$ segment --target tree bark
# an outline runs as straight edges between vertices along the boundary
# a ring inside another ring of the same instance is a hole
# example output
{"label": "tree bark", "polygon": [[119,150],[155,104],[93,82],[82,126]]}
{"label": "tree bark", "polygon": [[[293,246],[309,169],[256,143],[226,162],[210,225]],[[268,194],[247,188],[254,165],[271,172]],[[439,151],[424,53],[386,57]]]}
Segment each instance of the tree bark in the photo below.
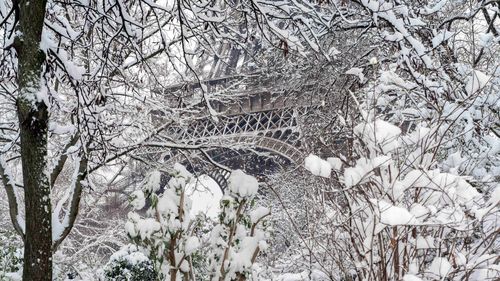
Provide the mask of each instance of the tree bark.
{"label": "tree bark", "polygon": [[20,133],[23,180],[25,199],[26,231],[25,235],[23,280],[38,281],[52,280],[52,243],[51,210],[49,178],[46,172],[47,141],[48,133],[48,107],[41,95],[42,87],[41,77],[45,56],[40,48],[47,1],[43,0],[34,1],[18,0],[19,5],[16,16],[19,20],[14,46],[18,56],[18,77],[19,95],[17,101],[17,109]]}

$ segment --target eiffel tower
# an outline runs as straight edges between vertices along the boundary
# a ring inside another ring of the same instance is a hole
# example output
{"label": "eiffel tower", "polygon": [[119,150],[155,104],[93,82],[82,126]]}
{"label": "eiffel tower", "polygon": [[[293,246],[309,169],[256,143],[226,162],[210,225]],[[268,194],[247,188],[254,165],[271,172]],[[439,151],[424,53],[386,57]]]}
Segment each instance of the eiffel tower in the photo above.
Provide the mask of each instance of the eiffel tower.
{"label": "eiffel tower", "polygon": [[[167,153],[162,154],[162,160],[167,167],[177,162],[185,165],[191,171],[198,175],[205,174],[213,178],[222,190],[227,186],[226,182],[231,170],[240,169],[263,180],[267,176],[285,169],[290,169],[300,166],[306,155],[304,150],[303,119],[309,112],[318,110],[322,103],[321,96],[313,91],[315,85],[304,85],[299,89],[287,89],[285,81],[266,77],[259,72],[243,75],[219,76],[228,73],[227,68],[236,67],[236,61],[241,60],[241,53],[225,46],[228,57],[228,63],[224,64],[226,71],[222,71],[220,62],[213,67],[211,73],[219,77],[191,83],[185,83],[169,87],[160,91],[167,97],[178,97],[170,102],[179,104],[179,96],[183,102],[195,100],[199,100],[200,112],[193,116],[189,123],[173,125],[169,127],[159,136],[159,140],[172,140],[176,143],[190,145],[209,144],[203,151],[195,150],[188,152],[184,150],[171,150]],[[229,90],[234,94],[230,98],[210,99],[213,93],[220,93]]]}
{"label": "eiffel tower", "polygon": [[[188,169],[197,174],[206,174],[213,178],[222,189],[226,187],[226,182],[231,170],[241,168],[246,172],[257,177],[263,177],[284,169],[288,169],[300,166],[305,156],[303,142],[302,117],[319,107],[320,102],[311,95],[295,92],[284,92],[279,89],[266,88],[261,85],[248,85],[248,90],[239,91],[239,98],[230,102],[210,101],[212,111],[206,110],[187,124],[176,125],[168,127],[162,135],[179,143],[189,145],[210,144],[203,152],[196,151],[187,157],[184,151],[173,151],[164,158],[165,163],[172,164],[176,162],[184,164]],[[181,90],[195,92],[202,88],[208,92],[232,83],[240,78],[234,77],[220,79],[215,79],[189,85]]]}

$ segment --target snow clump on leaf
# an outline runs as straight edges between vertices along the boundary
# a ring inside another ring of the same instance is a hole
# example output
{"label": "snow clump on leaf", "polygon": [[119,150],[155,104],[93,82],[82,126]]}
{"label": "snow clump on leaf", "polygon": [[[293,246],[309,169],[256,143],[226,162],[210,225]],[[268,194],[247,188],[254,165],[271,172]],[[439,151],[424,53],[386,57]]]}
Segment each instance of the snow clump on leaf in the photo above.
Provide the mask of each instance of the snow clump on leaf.
{"label": "snow clump on leaf", "polygon": [[230,191],[235,194],[241,197],[250,197],[256,195],[258,188],[258,182],[256,178],[252,176],[246,174],[241,170],[239,169],[232,172],[228,180],[228,186]]}
{"label": "snow clump on leaf", "polygon": [[138,210],[142,209],[145,205],[145,198],[144,194],[141,190],[137,190],[133,192],[130,197],[131,198],[131,202],[130,203],[134,210]]}
{"label": "snow clump on leaf", "polygon": [[330,163],[313,154],[310,154],[309,156],[305,158],[305,168],[313,174],[313,175],[327,178],[331,176],[330,175],[332,167]]}

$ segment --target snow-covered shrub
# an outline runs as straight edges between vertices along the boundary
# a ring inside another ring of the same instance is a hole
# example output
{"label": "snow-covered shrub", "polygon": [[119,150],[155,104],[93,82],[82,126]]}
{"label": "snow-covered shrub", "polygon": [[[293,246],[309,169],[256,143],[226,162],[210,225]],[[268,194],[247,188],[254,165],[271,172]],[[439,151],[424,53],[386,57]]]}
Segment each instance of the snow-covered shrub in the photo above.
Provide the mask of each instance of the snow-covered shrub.
{"label": "snow-covered shrub", "polygon": [[[194,180],[193,176],[180,164],[175,164],[171,178],[161,195],[156,193],[160,188],[160,172],[154,171],[145,180],[142,191],[135,191],[131,197],[131,205],[136,211],[130,212],[125,227],[128,234],[139,247],[153,262],[159,280],[193,280],[197,278],[215,280],[231,280],[235,278],[244,279],[252,275],[252,267],[260,251],[265,249],[267,236],[264,229],[265,222],[264,218],[269,215],[269,209],[262,207],[252,209],[258,188],[258,182],[254,177],[247,175],[240,170],[233,171],[228,181],[228,191],[221,201],[222,210],[219,216],[221,222],[212,224],[209,220],[204,222],[199,215],[193,219],[190,215],[191,201],[186,195],[186,186]],[[140,215],[138,210],[143,209],[146,204],[148,200],[149,207],[144,216]],[[207,273],[207,266],[211,269]],[[211,225],[212,229],[207,231]]]}
{"label": "snow-covered shrub", "polygon": [[[311,221],[302,244],[315,267],[338,279],[354,274],[358,280],[498,280],[500,276],[498,265],[500,246],[498,242],[500,187],[500,99],[499,44],[491,44],[495,31],[488,26],[494,25],[490,17],[498,8],[486,2],[476,2],[471,6],[461,1],[430,1],[426,7],[415,1],[389,1],[367,0],[358,2],[368,10],[377,31],[370,34],[380,39],[378,58],[363,57],[362,61],[345,73],[356,78],[358,89],[345,91],[356,110],[335,116],[346,130],[345,149],[322,154],[323,158],[336,156],[323,160],[316,156],[307,157],[304,167],[326,183],[314,191],[320,194],[316,205],[310,204]],[[459,11],[468,16],[463,21],[451,15]],[[333,180],[322,179],[329,175]]]}
{"label": "snow-covered shrub", "polygon": [[127,245],[112,255],[109,262],[105,265],[103,276],[104,280],[109,281],[135,281],[156,280],[157,276],[151,260],[141,252],[138,249],[135,245]]}
{"label": "snow-covered shrub", "polygon": [[228,180],[228,191],[221,201],[221,213],[219,217],[219,222],[212,231],[210,237],[210,241],[211,253],[210,258],[211,280],[245,280],[252,276],[253,266],[259,253],[267,248],[268,233],[266,231],[266,217],[270,214],[270,210],[265,207],[252,208],[254,202],[253,201],[258,189],[258,183],[255,178],[245,174],[240,169],[232,172]]}
{"label": "snow-covered shrub", "polygon": [[[417,121],[403,134],[400,127],[389,122],[376,112],[393,112],[394,108],[383,108],[372,96],[360,105],[361,117],[352,132],[355,139],[351,155],[339,154],[337,158],[326,161],[314,156],[308,156],[306,168],[316,175],[326,176],[326,173],[319,173],[315,167],[331,165],[322,170],[332,169],[339,186],[334,192],[343,199],[338,205],[325,205],[331,226],[329,236],[337,241],[338,249],[349,252],[350,258],[340,262],[355,272],[361,280],[461,280],[468,278],[472,280],[497,280],[500,276],[497,260],[500,249],[497,239],[498,231],[500,192],[500,183],[496,172],[500,163],[499,138],[487,130],[470,132],[468,124],[456,121],[471,112],[462,110],[449,120],[449,111],[432,113],[431,121]],[[476,147],[465,147],[462,145],[475,140]],[[381,79],[379,89],[388,81]],[[479,94],[475,100],[482,99]],[[398,116],[388,114],[394,119]]]}
{"label": "snow-covered shrub", "polygon": [[191,206],[191,200],[185,196],[185,188],[194,178],[181,164],[175,164],[173,169],[172,176],[162,194],[155,193],[160,189],[160,172],[154,171],[147,177],[142,190],[135,191],[132,195],[131,205],[136,210],[141,210],[148,200],[150,205],[144,217],[135,211],[129,213],[125,227],[128,234],[136,244],[145,249],[153,263],[160,280],[169,279],[175,280],[177,276],[187,278],[192,271],[191,256],[199,246],[199,239],[189,234],[193,226],[189,214]]}
{"label": "snow-covered shrub", "polygon": [[20,245],[18,245],[15,233],[9,231],[1,233],[0,238],[0,280],[16,280],[21,278],[19,273],[22,272],[23,262],[23,250]]}

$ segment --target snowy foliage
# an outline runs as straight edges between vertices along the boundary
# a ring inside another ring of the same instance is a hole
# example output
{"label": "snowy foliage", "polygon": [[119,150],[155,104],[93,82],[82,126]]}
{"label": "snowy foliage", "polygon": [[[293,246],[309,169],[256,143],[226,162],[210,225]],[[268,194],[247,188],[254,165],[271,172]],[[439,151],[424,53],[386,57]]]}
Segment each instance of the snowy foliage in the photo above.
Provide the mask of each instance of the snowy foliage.
{"label": "snowy foliage", "polygon": [[261,207],[251,210],[253,203],[253,199],[257,192],[258,186],[257,180],[254,177],[244,174],[240,169],[232,172],[229,178],[229,184],[230,192],[225,195],[221,201],[221,213],[219,217],[219,223],[215,226],[210,235],[210,270],[211,280],[257,280],[253,274],[254,270],[254,264],[260,252],[267,249],[268,234],[266,231],[266,217],[270,215],[270,210],[265,207]]}
{"label": "snowy foliage", "polygon": [[[23,206],[40,206],[46,223],[44,261],[59,264],[46,272],[61,278],[67,268],[82,269],[81,279],[91,280],[91,269],[77,262],[88,258],[94,266],[123,244],[116,216],[100,222],[102,204],[113,192],[132,196],[125,229],[141,254],[147,256],[159,278],[188,279],[204,275],[211,279],[342,280],[495,280],[499,278],[500,126],[500,4],[496,1],[466,1],[332,0],[148,1],[101,0],[97,1],[0,1],[0,177],[7,196],[1,196],[2,218],[8,217],[20,238],[41,228],[31,220]],[[222,146],[218,139],[182,141],[174,133],[178,128],[189,130],[191,122],[203,116],[217,121],[222,113],[212,107],[219,102],[236,102],[246,90],[246,82],[259,75],[263,80],[279,78],[285,85],[259,86],[260,91],[285,97],[288,92],[314,92],[299,132],[312,138],[300,138],[305,153],[303,167],[313,175],[306,179],[298,169],[286,174],[264,190],[256,179],[238,170],[230,175],[219,221],[212,225],[203,218],[189,215],[192,203],[185,189],[194,179],[182,166],[176,164],[167,187],[161,186],[165,156],[181,149],[202,155],[213,146]],[[267,218],[272,209],[281,245],[268,249],[271,263],[260,266],[255,257],[268,246]],[[141,189],[130,194],[133,160],[161,169],[145,176]],[[241,82],[210,89],[202,80],[242,75]],[[20,251],[2,251],[4,266],[16,271]],[[253,206],[254,198],[264,191],[273,194],[269,209]],[[24,145],[25,133],[41,128],[40,146]],[[23,169],[33,162],[38,169],[39,181],[26,186],[36,171]],[[34,150],[42,152],[39,159],[23,157]],[[46,194],[34,197],[28,192],[32,189]],[[125,267],[133,260],[117,258]],[[26,18],[39,9],[41,17]],[[24,70],[33,64],[37,69]]]}
{"label": "snowy foliage", "polygon": [[21,280],[20,272],[22,271],[23,259],[23,252],[20,248],[15,238],[15,233],[7,231],[3,232],[2,230],[0,238],[0,280]]}
{"label": "snowy foliage", "polygon": [[[478,2],[470,6],[458,1],[432,1],[425,8],[412,1],[360,1],[369,12],[376,29],[372,35],[381,40],[376,44],[380,50],[371,50],[375,57],[361,57],[365,61],[346,66],[348,76],[357,76],[358,86],[345,91],[357,114],[338,112],[331,114],[345,126],[345,143],[328,152],[316,153],[324,158],[305,157],[305,166],[313,175],[322,176],[318,167],[327,166],[329,156],[335,156],[341,164],[331,165],[332,171],[329,179],[318,179],[322,184],[314,190],[307,215],[311,216],[307,231],[301,238],[299,250],[304,248],[303,259],[313,261],[307,270],[320,270],[333,279],[354,278],[365,280],[496,280],[500,277],[497,263],[500,250],[498,242],[499,212],[497,191],[500,187],[499,120],[500,96],[499,45],[489,43],[493,36],[498,41],[498,23],[494,23],[493,15],[497,15],[497,4]],[[322,140],[322,145],[330,145]]]}
{"label": "snowy foliage", "polygon": [[[250,208],[258,188],[258,183],[255,178],[246,174],[240,170],[233,171],[229,179],[229,191],[221,201],[220,222],[215,224],[210,234],[206,235],[197,235],[199,229],[204,227],[200,217],[193,217],[189,215],[191,204],[190,199],[186,197],[186,186],[194,180],[193,176],[180,164],[175,164],[168,185],[164,187],[162,193],[158,195],[150,190],[160,190],[160,187],[151,186],[150,180],[159,172],[153,172],[146,179],[143,186],[143,190],[135,191],[132,195],[131,205],[136,210],[129,213],[125,228],[129,236],[139,247],[152,260],[159,279],[181,280],[183,278],[193,279],[196,274],[212,276],[210,280],[231,280],[239,276],[251,277],[252,267],[259,253],[267,248],[266,240],[268,239],[264,227],[266,217],[270,214],[267,208],[261,207],[251,210]],[[201,262],[209,258],[209,272],[204,272],[198,261],[201,257]],[[144,206],[144,198],[147,198],[149,206],[144,217],[138,213]],[[204,258],[198,255],[203,254]]]}
{"label": "snowy foliage", "polygon": [[156,273],[154,270],[152,262],[144,254],[139,251],[135,245],[127,245],[112,255],[109,262],[105,265],[103,275],[104,280],[109,281],[131,281],[154,280],[156,279]]}
{"label": "snowy foliage", "polygon": [[[407,81],[396,70],[404,66],[393,63],[387,70],[381,69],[378,77],[366,94],[359,97],[360,116],[351,133],[355,139],[351,154],[338,154],[346,165],[334,175],[340,186],[333,191],[346,199],[338,201],[338,206],[331,206],[331,223],[344,227],[330,229],[332,237],[350,249],[351,260],[343,266],[351,267],[362,280],[398,279],[409,280],[462,280],[468,276],[476,280],[494,280],[500,277],[496,260],[500,251],[497,237],[499,215],[498,200],[500,156],[498,148],[500,141],[497,131],[497,122],[500,95],[492,78],[477,70],[471,70],[470,79],[464,79],[463,91],[451,93],[456,98],[451,98],[444,93],[453,86],[447,81],[419,75],[420,82]],[[434,100],[426,100],[424,92],[431,83]],[[306,167],[312,167],[310,155],[306,160]],[[316,158],[317,166],[328,161]],[[430,58],[424,59],[424,65],[432,62]],[[430,110],[439,106],[442,110]],[[320,174],[309,168],[314,175]]]}
{"label": "snowy foliage", "polygon": [[[498,199],[499,180],[489,177],[474,177],[474,169],[469,175],[459,171],[461,161],[450,162],[449,158],[440,158],[437,142],[445,140],[449,126],[460,126],[456,123],[426,128],[420,123],[403,135],[399,129],[373,115],[366,113],[367,118],[353,129],[358,141],[354,148],[359,160],[344,158],[350,164],[338,173],[339,188],[337,192],[346,198],[338,203],[344,208],[334,211],[333,224],[346,225],[346,231],[337,230],[334,237],[354,248],[352,265],[359,276],[369,279],[375,279],[385,276],[396,279],[400,278],[420,280],[438,280],[445,278],[460,280],[466,276],[475,276],[475,280],[494,280],[500,276],[495,262],[499,249],[496,240],[499,218]],[[485,169],[479,163],[493,161],[490,167],[498,167],[498,152],[474,164],[475,169]],[[451,147],[450,150],[460,151],[461,147]],[[498,144],[500,139],[490,136]],[[442,130],[440,126],[446,126],[447,130]]]}
{"label": "snowy foliage", "polygon": [[[144,249],[154,263],[154,267],[160,279],[168,279],[183,275],[187,275],[192,271],[191,256],[197,249],[195,238],[190,235],[193,227],[193,223],[189,215],[191,204],[190,199],[185,196],[185,188],[194,178],[181,164],[175,164],[168,184],[159,196],[154,192],[160,189],[159,172],[154,171],[147,177],[143,185],[143,190],[138,190],[133,193],[131,204],[134,210],[128,214],[128,220],[125,225],[126,232],[140,247]],[[146,205],[145,198],[148,198],[148,209],[144,218],[138,212]]]}

